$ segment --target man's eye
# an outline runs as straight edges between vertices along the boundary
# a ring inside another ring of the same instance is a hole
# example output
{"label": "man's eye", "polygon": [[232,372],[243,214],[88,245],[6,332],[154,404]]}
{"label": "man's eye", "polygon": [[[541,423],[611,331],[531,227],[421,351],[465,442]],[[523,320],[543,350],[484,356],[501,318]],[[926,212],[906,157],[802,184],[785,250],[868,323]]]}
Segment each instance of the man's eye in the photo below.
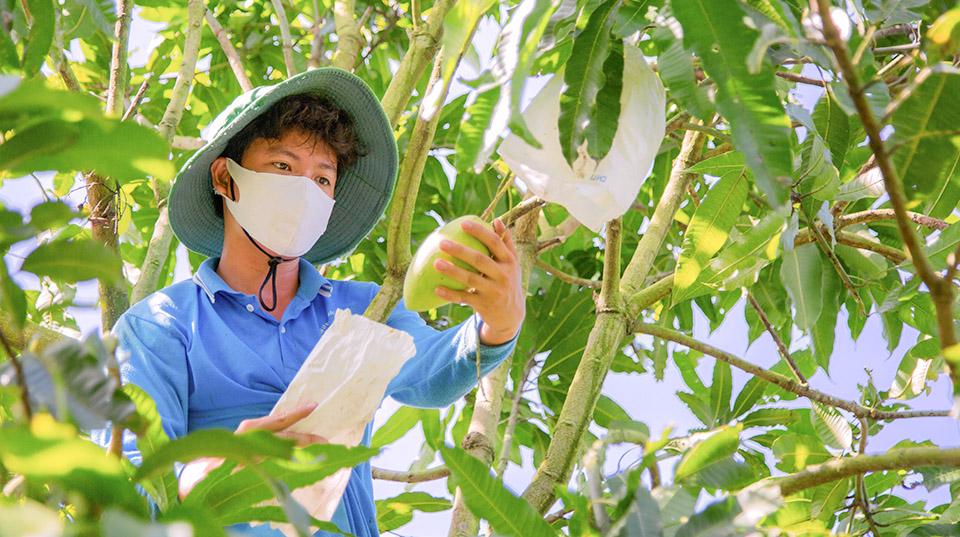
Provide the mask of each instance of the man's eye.
{"label": "man's eye", "polygon": [[320,185],[327,186],[331,184],[329,179],[328,179],[324,177],[321,177],[317,179],[317,181]]}
{"label": "man's eye", "polygon": [[272,164],[278,169],[287,171],[290,170],[290,166],[287,163],[283,162],[273,162]]}

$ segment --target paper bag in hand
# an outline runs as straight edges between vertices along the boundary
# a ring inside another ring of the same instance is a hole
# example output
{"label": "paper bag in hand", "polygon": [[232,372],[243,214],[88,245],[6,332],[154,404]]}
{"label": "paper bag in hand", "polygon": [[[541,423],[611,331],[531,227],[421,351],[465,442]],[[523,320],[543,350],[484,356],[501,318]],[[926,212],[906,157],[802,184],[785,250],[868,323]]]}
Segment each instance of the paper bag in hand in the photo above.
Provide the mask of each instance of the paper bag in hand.
{"label": "paper bag in hand", "polygon": [[[320,435],[331,443],[355,446],[360,443],[366,424],[371,421],[384,396],[388,384],[406,361],[415,355],[416,351],[412,336],[405,332],[352,313],[347,309],[337,309],[333,322],[320,339],[270,414],[274,415],[292,410],[303,405],[317,402],[318,406],[305,418],[290,427],[290,431]],[[345,468],[315,484],[294,490],[292,495],[315,518],[326,521],[331,520],[349,479],[351,468]],[[271,527],[279,528],[287,535],[297,535],[291,525],[270,523]]]}

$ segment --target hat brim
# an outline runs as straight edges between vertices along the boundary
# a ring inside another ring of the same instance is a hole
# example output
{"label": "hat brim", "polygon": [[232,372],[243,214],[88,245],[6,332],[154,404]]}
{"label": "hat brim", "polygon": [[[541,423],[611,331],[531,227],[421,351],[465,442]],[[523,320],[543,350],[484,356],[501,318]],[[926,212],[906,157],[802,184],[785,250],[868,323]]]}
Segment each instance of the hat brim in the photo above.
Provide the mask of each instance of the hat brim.
{"label": "hat brim", "polygon": [[365,151],[354,164],[338,172],[334,197],[336,201],[326,231],[303,257],[314,264],[326,263],[348,254],[369,234],[385,211],[394,190],[398,164],[397,149],[391,126],[378,100],[366,83],[356,76],[342,69],[328,67],[309,70],[277,84],[252,89],[252,100],[184,164],[173,183],[168,204],[170,222],[175,235],[188,249],[207,256],[219,256],[223,250],[224,220],[216,214],[210,166],[222,153],[230,139],[273,104],[286,96],[307,93],[322,96],[337,105],[350,117],[357,135]]}

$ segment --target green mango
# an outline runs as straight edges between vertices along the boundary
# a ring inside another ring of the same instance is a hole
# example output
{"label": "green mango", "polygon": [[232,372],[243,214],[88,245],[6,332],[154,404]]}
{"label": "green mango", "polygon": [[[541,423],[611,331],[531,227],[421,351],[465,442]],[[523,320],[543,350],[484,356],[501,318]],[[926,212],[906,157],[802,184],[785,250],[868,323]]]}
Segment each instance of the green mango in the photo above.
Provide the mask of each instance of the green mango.
{"label": "green mango", "polygon": [[467,215],[455,219],[435,230],[427,237],[418,249],[407,271],[404,283],[403,297],[406,308],[413,311],[424,311],[436,308],[450,302],[435,293],[435,287],[442,286],[457,290],[464,290],[466,286],[457,280],[438,271],[434,266],[434,261],[439,258],[443,259],[472,272],[478,272],[473,266],[440,250],[440,244],[443,239],[448,239],[477,250],[488,256],[490,255],[488,248],[479,240],[461,228],[461,223],[469,220],[483,225],[492,230],[492,226],[475,215]]}

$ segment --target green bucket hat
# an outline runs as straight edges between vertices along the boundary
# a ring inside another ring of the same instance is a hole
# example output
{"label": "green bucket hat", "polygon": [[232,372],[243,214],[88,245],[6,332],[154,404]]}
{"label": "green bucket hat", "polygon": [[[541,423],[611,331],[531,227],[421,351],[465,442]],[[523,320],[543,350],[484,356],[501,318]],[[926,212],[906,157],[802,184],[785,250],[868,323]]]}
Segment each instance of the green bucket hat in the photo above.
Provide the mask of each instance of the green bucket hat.
{"label": "green bucket hat", "polygon": [[175,178],[168,202],[170,223],[176,236],[188,249],[207,256],[220,256],[222,249],[225,222],[215,212],[215,198],[210,171],[211,163],[222,153],[230,139],[275,103],[286,96],[307,93],[324,97],[339,107],[350,117],[364,152],[352,166],[338,171],[334,197],[336,201],[326,231],[303,257],[313,264],[325,263],[350,253],[374,227],[384,212],[395,187],[398,163],[397,147],[390,124],[379,101],[364,81],[340,68],[326,67],[309,70],[274,85],[257,87],[240,95],[208,125],[210,139],[185,163]]}

